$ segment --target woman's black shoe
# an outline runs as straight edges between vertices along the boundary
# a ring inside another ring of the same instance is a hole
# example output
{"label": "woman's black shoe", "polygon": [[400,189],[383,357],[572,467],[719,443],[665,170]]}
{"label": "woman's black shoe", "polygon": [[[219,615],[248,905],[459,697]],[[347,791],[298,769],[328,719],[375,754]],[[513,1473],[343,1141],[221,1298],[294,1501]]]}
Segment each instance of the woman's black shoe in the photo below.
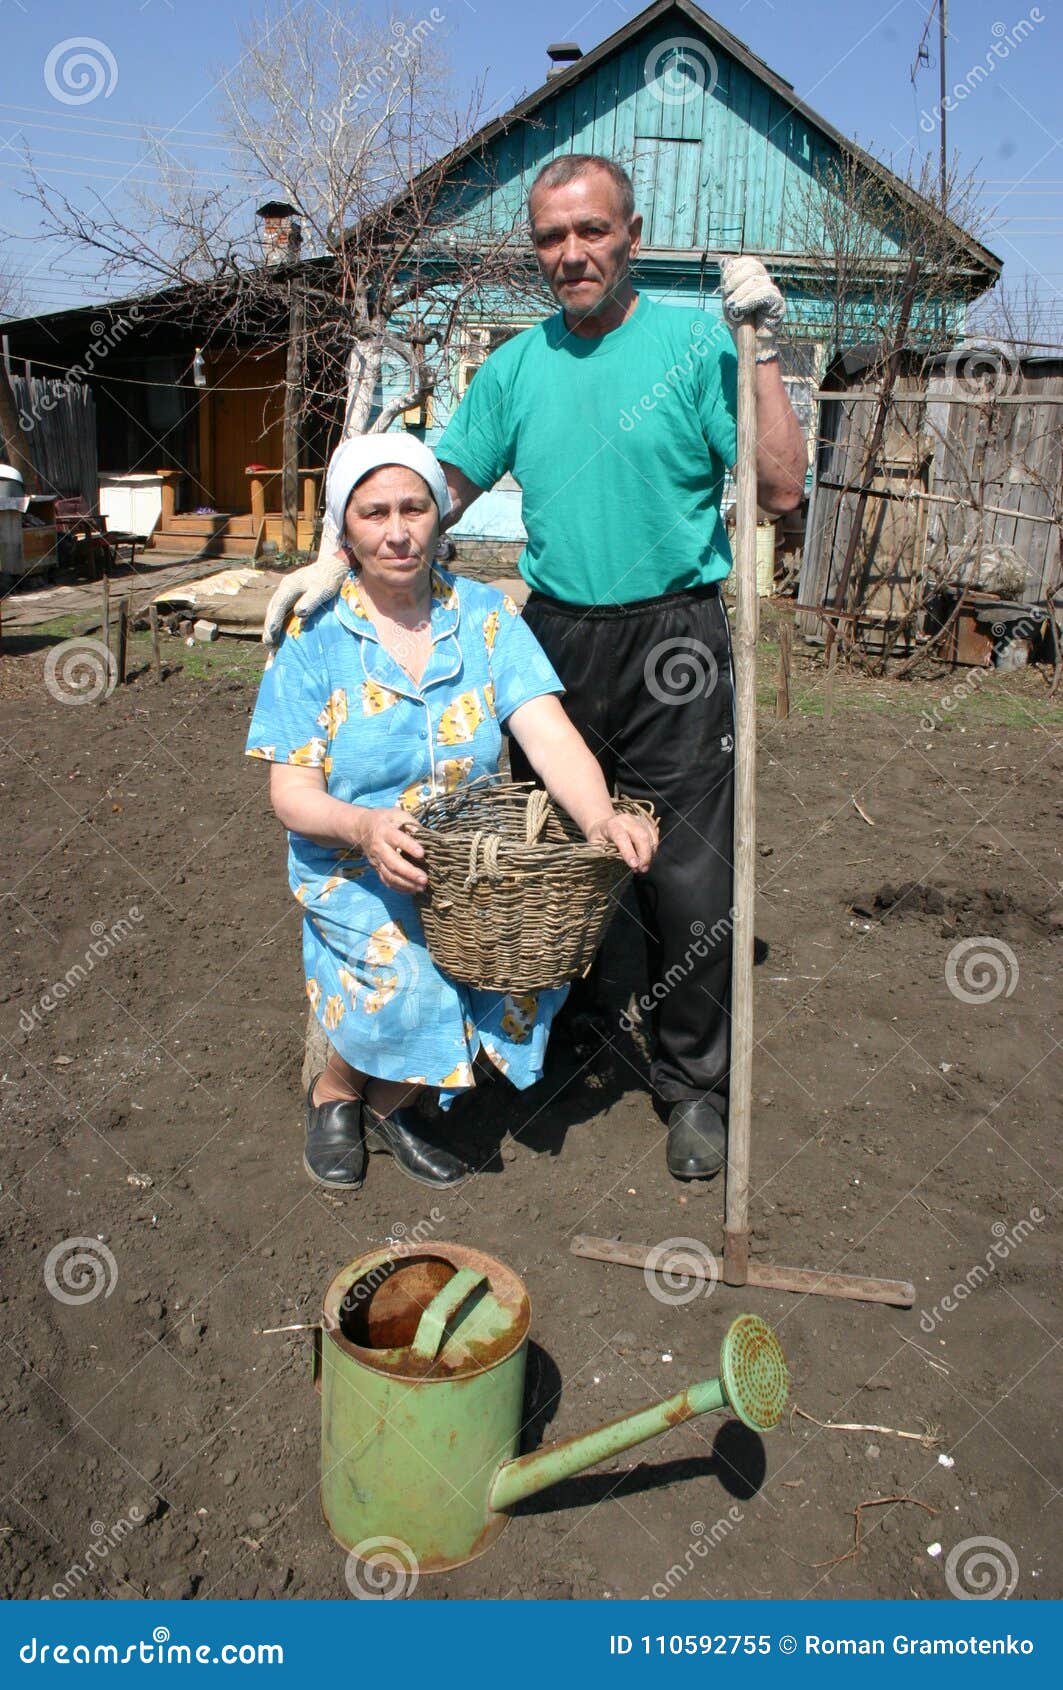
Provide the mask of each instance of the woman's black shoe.
{"label": "woman's black shoe", "polygon": [[314,1088],[320,1075],[310,1083],[306,1101],[306,1135],[303,1165],[309,1176],[318,1184],[332,1188],[358,1188],[365,1182],[366,1152],[362,1132],[362,1103],[358,1100],[338,1100],[317,1105],[313,1101]]}
{"label": "woman's black shoe", "polygon": [[471,1170],[465,1163],[448,1151],[423,1139],[414,1129],[422,1123],[412,1109],[396,1109],[384,1118],[366,1103],[364,1113],[366,1146],[368,1150],[390,1154],[404,1173],[420,1183],[440,1187],[455,1187],[467,1178]]}

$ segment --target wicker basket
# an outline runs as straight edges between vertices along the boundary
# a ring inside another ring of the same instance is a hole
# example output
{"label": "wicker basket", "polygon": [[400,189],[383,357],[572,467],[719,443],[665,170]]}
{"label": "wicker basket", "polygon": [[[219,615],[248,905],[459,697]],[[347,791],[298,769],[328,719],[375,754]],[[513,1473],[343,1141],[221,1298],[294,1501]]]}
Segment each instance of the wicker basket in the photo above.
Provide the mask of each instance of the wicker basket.
{"label": "wicker basket", "polygon": [[[631,872],[613,845],[590,845],[570,817],[537,786],[491,779],[431,799],[415,812],[430,886],[417,897],[428,947],[435,963],[458,982],[500,992],[529,992],[563,985],[589,969],[615,907],[615,893]],[[625,813],[652,816],[651,805],[620,798],[614,808]]]}

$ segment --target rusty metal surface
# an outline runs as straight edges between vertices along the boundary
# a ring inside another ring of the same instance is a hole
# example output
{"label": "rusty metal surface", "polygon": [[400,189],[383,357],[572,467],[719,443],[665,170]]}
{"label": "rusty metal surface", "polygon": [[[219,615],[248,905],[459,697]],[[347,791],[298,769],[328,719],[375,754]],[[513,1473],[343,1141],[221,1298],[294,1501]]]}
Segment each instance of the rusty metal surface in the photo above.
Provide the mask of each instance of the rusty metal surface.
{"label": "rusty metal surface", "polygon": [[767,1430],[777,1425],[782,1416],[789,1394],[789,1375],[781,1345],[773,1330],[758,1316],[746,1314],[738,1316],[726,1333],[721,1353],[721,1373],[730,1407],[745,1424],[756,1430]]}
{"label": "rusty metal surface", "polygon": [[[416,1555],[417,1576],[452,1571],[470,1563],[488,1550],[511,1522],[513,1516],[505,1512],[490,1514],[482,1532],[467,1548],[465,1552],[455,1555],[448,1555],[438,1549],[426,1548]],[[353,1554],[353,1546],[347,1542],[328,1517],[323,1496],[318,1495],[322,1519],[334,1543],[357,1563],[373,1567],[373,1559],[368,1559],[363,1563],[362,1558]]]}
{"label": "rusty metal surface", "polygon": [[994,642],[991,636],[979,630],[977,612],[973,609],[961,610],[957,618],[948,658],[953,664],[986,668],[991,662]]}
{"label": "rusty metal surface", "polygon": [[[322,1325],[331,1340],[347,1355],[375,1371],[406,1380],[468,1378],[502,1363],[525,1342],[531,1319],[530,1299],[519,1277],[504,1264],[468,1246],[434,1242],[427,1248],[404,1249],[401,1245],[370,1252],[348,1264],[332,1279],[324,1297]],[[434,1357],[419,1357],[411,1350],[423,1313],[459,1270],[470,1269],[485,1275],[490,1295],[476,1304]]]}

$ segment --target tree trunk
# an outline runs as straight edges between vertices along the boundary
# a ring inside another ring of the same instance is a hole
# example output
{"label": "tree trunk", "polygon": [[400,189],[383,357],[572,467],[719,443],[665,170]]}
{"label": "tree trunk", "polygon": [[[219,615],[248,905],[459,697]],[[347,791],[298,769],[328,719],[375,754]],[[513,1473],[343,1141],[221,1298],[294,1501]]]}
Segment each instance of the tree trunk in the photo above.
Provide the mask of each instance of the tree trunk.
{"label": "tree trunk", "polygon": [[379,342],[357,341],[352,348],[349,364],[348,397],[343,434],[343,439],[367,432],[375,396],[381,375],[382,355]]}
{"label": "tree trunk", "polygon": [[[379,342],[359,340],[353,343],[348,363],[348,383],[347,402],[342,436],[344,440],[367,432],[373,404],[381,373],[382,356]],[[331,558],[339,548],[339,534],[326,509],[317,558]]]}

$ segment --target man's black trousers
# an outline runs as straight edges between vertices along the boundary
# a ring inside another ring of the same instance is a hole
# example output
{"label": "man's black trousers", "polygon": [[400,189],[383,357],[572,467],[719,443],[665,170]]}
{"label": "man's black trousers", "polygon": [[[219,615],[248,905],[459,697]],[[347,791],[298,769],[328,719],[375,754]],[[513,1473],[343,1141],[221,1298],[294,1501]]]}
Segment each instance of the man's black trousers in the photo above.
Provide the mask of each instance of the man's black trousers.
{"label": "man's black trousers", "polygon": [[[663,1103],[706,1096],[726,1113],[731,939],[734,724],[730,639],[725,607],[714,585],[620,606],[577,606],[532,591],[523,614],[567,688],[563,706],[595,755],[611,790],[652,802],[660,824],[660,848],[648,873],[634,877],[639,914],[647,935],[649,988],[640,1011],[653,1030],[652,1087]],[[510,743],[514,779],[536,778],[516,741]]]}

